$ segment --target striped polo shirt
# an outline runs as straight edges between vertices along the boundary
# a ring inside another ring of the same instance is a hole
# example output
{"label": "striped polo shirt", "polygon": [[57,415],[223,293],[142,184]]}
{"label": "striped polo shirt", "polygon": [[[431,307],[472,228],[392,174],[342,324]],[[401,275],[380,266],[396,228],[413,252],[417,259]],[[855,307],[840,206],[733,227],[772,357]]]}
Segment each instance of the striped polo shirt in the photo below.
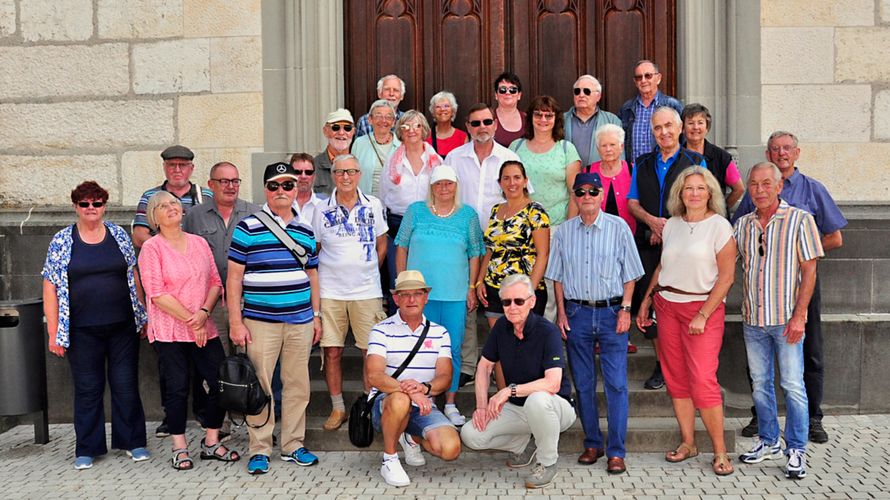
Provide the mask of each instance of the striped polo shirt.
{"label": "striped polo shirt", "polygon": [[[421,334],[427,318],[424,316],[421,323],[413,332],[398,312],[374,326],[369,335],[367,355],[379,355],[386,359],[385,373],[390,376],[398,369],[412,350]],[[449,334],[443,326],[430,321],[430,329],[422,345],[408,366],[399,376],[398,380],[414,379],[419,382],[429,382],[434,379],[436,362],[440,358],[451,359],[451,343]]]}
{"label": "striped polo shirt", "polygon": [[[234,232],[228,255],[228,260],[245,266],[243,282],[243,317],[268,322],[295,324],[306,324],[313,320],[309,279],[303,267],[297,259],[255,215],[249,215],[239,222]],[[310,226],[300,220],[295,211],[293,219],[285,226],[283,221],[271,212],[267,204],[262,209],[277,221],[297,243],[306,249],[308,258],[306,269],[315,269],[318,265],[315,237]]]}
{"label": "striped polo shirt", "polygon": [[777,211],[770,219],[764,229],[760,225],[756,211],[745,215],[736,222],[734,232],[743,266],[744,289],[742,313],[744,323],[755,326],[777,326],[786,324],[791,317],[796,303],[801,276],[801,263],[824,256],[818,229],[812,216],[804,211],[790,206],[781,200]]}
{"label": "striped polo shirt", "polygon": [[[151,235],[157,235],[156,231],[151,230],[148,221],[146,211],[148,200],[155,194],[160,191],[169,191],[167,188],[167,180],[163,184],[147,190],[143,193],[139,201],[134,219],[132,223],[132,227],[141,226],[149,229]],[[189,208],[200,204],[213,197],[213,192],[206,188],[200,188],[191,182],[189,191],[180,197],[177,196],[181,203],[184,217]]]}

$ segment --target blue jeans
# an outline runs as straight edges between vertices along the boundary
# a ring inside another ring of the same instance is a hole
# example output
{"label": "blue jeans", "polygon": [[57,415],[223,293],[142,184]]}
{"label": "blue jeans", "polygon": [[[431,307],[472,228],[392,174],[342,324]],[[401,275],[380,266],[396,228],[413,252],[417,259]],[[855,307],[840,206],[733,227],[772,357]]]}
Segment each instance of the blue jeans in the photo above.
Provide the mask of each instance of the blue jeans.
{"label": "blue jeans", "polygon": [[[434,405],[428,415],[424,416],[420,414],[420,409],[412,403],[409,413],[409,420],[405,430],[410,436],[420,436],[426,439],[427,432],[442,427],[448,427],[455,428],[448,418]],[[373,428],[378,432],[382,432],[382,414],[383,410],[382,405],[387,395],[381,394],[375,399],[371,414]]]}
{"label": "blue jeans", "polygon": [[466,316],[466,301],[447,301],[429,300],[424,309],[425,316],[431,321],[445,327],[450,336],[452,360],[452,382],[448,392],[458,392],[458,383],[462,361],[462,347],[464,335]]}
{"label": "blue jeans", "polygon": [[605,452],[608,457],[624,457],[628,414],[627,361],[628,333],[616,334],[618,307],[594,308],[566,302],[565,309],[571,331],[567,334],[567,352],[578,401],[577,408],[585,434],[584,447],[603,449],[603,438],[600,430],[596,386],[595,344],[600,344],[600,359],[607,403],[608,431],[608,445]]}
{"label": "blue jeans", "polygon": [[758,418],[760,438],[770,444],[778,443],[779,435],[777,408],[774,386],[774,360],[777,355],[780,373],[780,384],[784,393],[786,405],[785,441],[789,449],[806,450],[809,428],[809,416],[807,394],[804,384],[803,341],[792,344],[788,344],[783,333],[786,325],[761,327],[744,324],[743,329],[749,367],[753,383],[753,397]]}

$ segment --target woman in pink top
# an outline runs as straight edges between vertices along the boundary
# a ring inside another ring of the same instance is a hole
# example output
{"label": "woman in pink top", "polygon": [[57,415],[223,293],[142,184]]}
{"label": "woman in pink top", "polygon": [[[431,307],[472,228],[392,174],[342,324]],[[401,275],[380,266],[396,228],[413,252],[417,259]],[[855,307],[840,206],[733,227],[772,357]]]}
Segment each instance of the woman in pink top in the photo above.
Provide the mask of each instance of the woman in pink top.
{"label": "woman in pink top", "polygon": [[209,316],[220,295],[222,284],[209,247],[204,238],[184,232],[180,227],[183,212],[180,200],[168,192],[160,191],[149,199],[146,210],[149,225],[159,233],[145,242],[139,256],[139,264],[148,307],[149,324],[147,334],[158,355],[160,363],[160,375],[166,387],[163,404],[173,443],[172,466],[178,470],[189,470],[195,466],[190,457],[185,433],[190,361],[194,363],[198,376],[207,382],[209,389],[205,417],[206,434],[201,443],[201,458],[233,462],[241,458],[237,452],[228,449],[220,443],[219,432],[225,412],[217,406],[218,368],[225,356],[215,325]]}
{"label": "woman in pink top", "polygon": [[612,124],[606,124],[597,129],[595,136],[596,149],[602,159],[581,170],[590,173],[598,173],[601,178],[605,195],[602,202],[602,210],[607,213],[621,217],[628,225],[634,234],[636,227],[636,220],[630,213],[628,209],[627,196],[631,182],[631,173],[626,161],[620,159],[624,148],[625,132],[620,126]]}

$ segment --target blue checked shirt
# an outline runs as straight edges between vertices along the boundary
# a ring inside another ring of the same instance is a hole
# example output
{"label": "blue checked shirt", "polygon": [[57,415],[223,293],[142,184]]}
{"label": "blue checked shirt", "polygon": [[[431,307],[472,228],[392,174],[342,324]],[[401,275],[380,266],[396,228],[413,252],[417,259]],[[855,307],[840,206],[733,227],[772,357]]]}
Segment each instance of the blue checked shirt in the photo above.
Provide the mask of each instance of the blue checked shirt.
{"label": "blue checked shirt", "polygon": [[630,229],[620,217],[601,212],[590,226],[585,225],[580,216],[572,218],[559,226],[552,241],[549,261],[545,277],[563,284],[565,299],[596,301],[624,295],[624,284],[638,279],[643,276],[644,272]]}

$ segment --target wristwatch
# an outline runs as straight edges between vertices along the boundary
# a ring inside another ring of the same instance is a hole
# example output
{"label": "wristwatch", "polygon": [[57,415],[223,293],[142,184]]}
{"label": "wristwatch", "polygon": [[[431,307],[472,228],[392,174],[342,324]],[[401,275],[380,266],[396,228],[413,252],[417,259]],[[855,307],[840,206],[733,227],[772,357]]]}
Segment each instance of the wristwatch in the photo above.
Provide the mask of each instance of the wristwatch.
{"label": "wristwatch", "polygon": [[515,398],[516,396],[517,398],[517,385],[515,384],[511,384],[509,385],[511,397]]}
{"label": "wristwatch", "polygon": [[631,311],[631,305],[621,305],[619,308],[620,311],[622,311],[630,313]]}
{"label": "wristwatch", "polygon": [[318,318],[322,317],[320,311],[313,311],[313,317]]}
{"label": "wristwatch", "polygon": [[423,384],[425,386],[427,390],[425,394],[426,395],[430,395],[431,391],[431,384],[430,384],[426,382],[422,382],[422,386]]}

